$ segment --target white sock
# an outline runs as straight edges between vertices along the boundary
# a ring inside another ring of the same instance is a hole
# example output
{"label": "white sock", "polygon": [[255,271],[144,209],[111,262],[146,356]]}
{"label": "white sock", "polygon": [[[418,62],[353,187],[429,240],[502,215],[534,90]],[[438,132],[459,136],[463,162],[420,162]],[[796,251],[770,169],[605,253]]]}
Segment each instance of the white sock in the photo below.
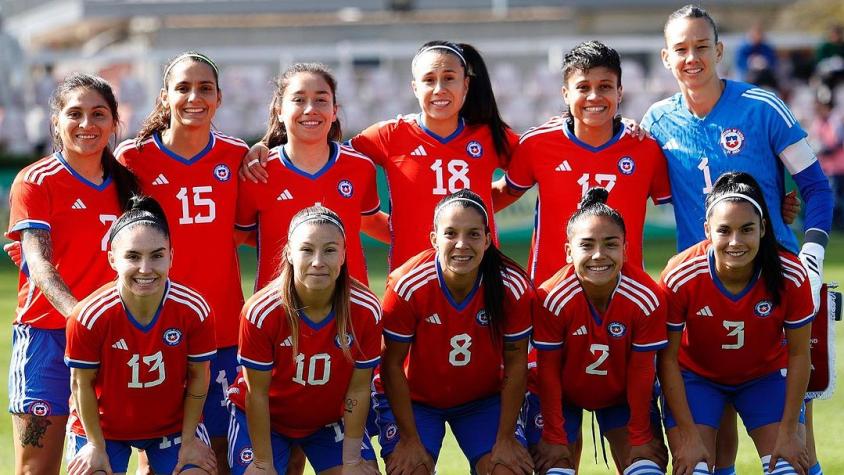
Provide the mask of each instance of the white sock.
{"label": "white sock", "polygon": [[774,469],[769,471],[769,466],[771,457],[770,455],[766,455],[761,458],[764,474],[779,475],[795,475],[798,473],[791,464],[782,458],[778,459],[777,463]]}
{"label": "white sock", "polygon": [[695,466],[694,471],[693,470],[694,475],[708,475],[712,473],[709,468],[705,461],[701,461]]}
{"label": "white sock", "polygon": [[576,473],[574,469],[556,468],[551,468],[553,469],[549,469],[546,473],[548,475],[575,475],[575,472]]}
{"label": "white sock", "polygon": [[629,466],[624,470],[623,475],[663,475],[665,474],[655,462],[648,460],[638,460]]}

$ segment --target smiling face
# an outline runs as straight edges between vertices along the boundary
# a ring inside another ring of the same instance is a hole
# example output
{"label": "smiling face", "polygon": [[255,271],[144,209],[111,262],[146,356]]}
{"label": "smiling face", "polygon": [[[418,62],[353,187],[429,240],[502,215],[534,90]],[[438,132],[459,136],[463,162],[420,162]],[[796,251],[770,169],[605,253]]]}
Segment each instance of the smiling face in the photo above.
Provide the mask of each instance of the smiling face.
{"label": "smiling face", "polygon": [[337,227],[331,224],[306,223],[297,226],[289,238],[287,246],[287,258],[293,269],[294,284],[301,297],[308,292],[333,292],[338,277],[345,260],[345,240],[343,235]]}
{"label": "smiling face", "polygon": [[706,236],[712,243],[717,269],[719,273],[723,270],[730,272],[746,272],[753,269],[754,262],[759,250],[761,239],[765,232],[764,222],[751,204],[743,200],[737,201],[722,201],[714,206],[710,212],[705,225]]}
{"label": "smiling face", "polygon": [[321,74],[310,72],[299,72],[289,78],[284,89],[280,108],[277,112],[278,120],[284,124],[287,133],[288,141],[301,141],[307,143],[324,143],[328,140],[329,132],[337,117],[337,108],[333,91],[330,85]]}
{"label": "smiling face", "polygon": [[679,18],[670,22],[665,29],[665,36],[666,46],[661,53],[664,66],[671,71],[677,81],[684,87],[690,89],[697,89],[707,86],[711,86],[719,80],[716,67],[723,55],[723,46],[722,42],[716,42],[714,30],[705,18]]}
{"label": "smiling face", "polygon": [[458,204],[448,204],[438,212],[435,229],[431,234],[430,239],[437,252],[437,257],[446,281],[467,279],[473,281],[476,277],[484,254],[491,243],[491,237],[485,226],[483,217],[480,212],[471,207],[466,208]]}
{"label": "smiling face", "polygon": [[169,107],[171,118],[170,128],[179,126],[201,128],[210,128],[213,119],[217,109],[221,103],[221,94],[214,71],[211,66],[203,62],[190,58],[183,58],[170,69],[166,81],[166,88],[161,90],[161,100],[165,107]]}
{"label": "smiling face", "polygon": [[570,110],[572,116],[576,121],[591,127],[606,127],[611,130],[613,121],[622,97],[622,89],[619,83],[617,74],[608,68],[604,67],[597,67],[586,70],[574,70],[569,73],[562,90],[564,99]]}
{"label": "smiling face", "polygon": [[112,242],[108,257],[110,265],[118,273],[118,282],[121,289],[137,297],[159,296],[163,291],[172,261],[172,252],[169,241],[163,233],[152,227],[141,224],[136,224],[124,229],[117,234]]}
{"label": "smiling face", "polygon": [[597,289],[605,290],[616,285],[617,277],[623,264],[626,243],[623,231],[612,219],[606,216],[583,216],[573,223],[565,246],[567,257],[573,265],[578,278],[586,287],[591,286]]}
{"label": "smiling face", "polygon": [[91,158],[99,160],[117,126],[114,116],[106,101],[99,93],[92,89],[80,87],[67,92],[63,97],[64,105],[52,121],[61,139],[63,153],[67,159],[72,161]]}
{"label": "smiling face", "polygon": [[457,56],[438,49],[434,49],[418,55],[413,64],[413,76],[412,87],[415,95],[418,100],[427,124],[452,121],[456,122],[468,91],[469,79],[465,73],[465,69]]}

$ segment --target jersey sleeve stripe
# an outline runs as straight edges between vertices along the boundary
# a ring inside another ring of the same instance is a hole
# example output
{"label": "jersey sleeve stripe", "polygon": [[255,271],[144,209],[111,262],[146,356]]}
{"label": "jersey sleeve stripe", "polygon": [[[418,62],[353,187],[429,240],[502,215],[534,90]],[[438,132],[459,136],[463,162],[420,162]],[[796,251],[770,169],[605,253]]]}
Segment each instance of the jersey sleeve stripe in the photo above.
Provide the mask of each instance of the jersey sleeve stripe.
{"label": "jersey sleeve stripe", "polygon": [[673,202],[672,201],[672,195],[671,194],[663,196],[659,197],[656,197],[654,200],[656,204],[660,205]]}
{"label": "jersey sleeve stripe", "polygon": [[630,293],[629,289],[621,285],[617,288],[616,292],[621,295],[626,297],[640,308],[645,315],[648,316],[652,313],[644,304],[640,299]]}
{"label": "jersey sleeve stripe", "polygon": [[763,88],[755,88],[745,92],[748,94],[760,97],[765,97],[773,101],[777,105],[778,109],[783,111],[794,123],[798,123],[796,118],[787,105],[778,95],[770,91]]}
{"label": "jersey sleeve stripe", "polygon": [[508,186],[513,189],[523,192],[528,190],[532,188],[533,184],[529,185],[520,184],[514,181],[509,175],[510,174],[505,174],[505,180]]}
{"label": "jersey sleeve stripe", "polygon": [[806,278],[806,271],[801,263],[799,264],[791,260],[781,256],[780,259],[783,265],[784,271],[794,274],[802,281]]}
{"label": "jersey sleeve stripe", "polygon": [[380,200],[374,207],[368,210],[362,210],[361,214],[366,216],[373,215],[379,212],[381,208],[381,205]]}
{"label": "jersey sleeve stripe", "polygon": [[582,288],[578,285],[574,291],[570,293],[554,308],[552,312],[555,315],[559,316],[562,310],[569,301],[582,291]]}
{"label": "jersey sleeve stripe", "polygon": [[560,294],[569,291],[577,285],[576,279],[576,275],[574,274],[565,279],[554,287],[548,294],[543,304],[543,306],[550,310],[554,306],[556,301],[561,298]]}
{"label": "jersey sleeve stripe", "polygon": [[26,229],[41,229],[49,231],[51,230],[51,226],[48,222],[40,220],[25,219],[17,222],[12,228],[9,232],[14,232]]}
{"label": "jersey sleeve stripe", "polygon": [[235,227],[237,230],[244,231],[252,231],[257,229],[257,223],[245,224],[235,223]]}
{"label": "jersey sleeve stripe", "polygon": [[121,300],[115,289],[113,294],[98,298],[93,302],[84,308],[77,318],[83,326],[90,330],[102,314],[110,308],[120,304]]}
{"label": "jersey sleeve stripe", "polygon": [[218,351],[214,350],[212,351],[196,355],[188,355],[188,360],[192,362],[199,362],[213,360],[216,356],[217,352]]}
{"label": "jersey sleeve stripe", "polygon": [[522,294],[515,287],[511,280],[504,278],[502,280],[503,285],[511,291],[514,296],[515,299],[518,300],[520,299]]}
{"label": "jersey sleeve stripe", "polygon": [[553,342],[549,342],[539,341],[533,340],[532,343],[538,350],[542,350],[546,351],[555,350],[559,349],[563,347],[563,341]]}
{"label": "jersey sleeve stripe", "polygon": [[357,304],[366,309],[370,311],[374,318],[376,323],[380,321],[381,317],[381,313],[378,307],[373,306],[371,302],[360,299],[353,294],[350,298],[350,302]]}
{"label": "jersey sleeve stripe", "polygon": [[668,341],[666,338],[665,340],[661,340],[656,342],[651,343],[641,344],[633,343],[632,347],[634,351],[646,352],[647,351],[655,351],[667,347]]}
{"label": "jersey sleeve stripe", "polygon": [[172,291],[167,297],[167,299],[183,304],[195,312],[200,319],[200,321],[204,321],[207,316],[195,303],[190,300],[183,298],[178,294]]}
{"label": "jersey sleeve stripe", "polygon": [[206,315],[210,314],[211,310],[210,306],[200,294],[193,290],[180,284],[171,282],[171,293],[174,292],[187,298],[193,301],[198,305],[205,311]]}
{"label": "jersey sleeve stripe", "polygon": [[375,168],[375,165],[371,158],[353,149],[352,147],[341,144],[340,146],[340,150],[342,154],[359,159],[365,160]]}
{"label": "jersey sleeve stripe", "polygon": [[516,333],[508,334],[504,333],[504,341],[512,342],[521,340],[530,336],[532,332],[532,326],[529,327],[522,331]]}
{"label": "jersey sleeve stripe", "polygon": [[667,326],[669,331],[683,331],[685,327],[685,323],[679,323],[667,322]]}
{"label": "jersey sleeve stripe", "polygon": [[801,286],[801,282],[799,281],[794,277],[788,273],[787,272],[783,274],[784,278],[789,280],[793,282],[796,287],[800,287]]}
{"label": "jersey sleeve stripe", "polygon": [[783,120],[790,129],[794,124],[794,122],[790,116],[790,115],[785,112],[770,98],[757,95],[750,93],[753,91],[748,91],[744,93],[741,96],[752,99],[766,103],[772,107],[778,114]]}
{"label": "jersey sleeve stripe", "polygon": [[381,313],[381,308],[379,299],[366,287],[353,287],[351,290],[351,295],[356,296],[362,300],[370,303],[372,307],[377,308],[379,316]]}
{"label": "jersey sleeve stripe", "polygon": [[794,321],[784,320],[784,327],[788,329],[796,329],[801,327],[811,322],[814,318],[814,313],[810,313],[810,314],[798,320]]}
{"label": "jersey sleeve stripe", "polygon": [[396,341],[401,342],[412,342],[414,338],[413,334],[408,335],[395,332],[391,331],[385,328],[383,331],[385,338]]}
{"label": "jersey sleeve stripe", "polygon": [[507,273],[513,281],[518,284],[522,293],[526,290],[529,285],[527,280],[525,276],[515,269],[509,266],[505,267]]}
{"label": "jersey sleeve stripe", "polygon": [[433,273],[429,274],[426,278],[409,289],[404,297],[405,301],[409,301],[415,291],[422,287],[429,282],[437,280],[437,275],[435,270]]}
{"label": "jersey sleeve stripe", "polygon": [[650,309],[653,311],[659,306],[659,302],[657,297],[653,291],[635,280],[626,276],[622,275],[621,284],[623,286],[643,299]]}
{"label": "jersey sleeve stripe", "polygon": [[419,279],[424,277],[431,272],[436,273],[434,260],[412,270],[407,274],[399,279],[394,288],[397,294],[401,295],[410,286]]}
{"label": "jersey sleeve stripe", "polygon": [[63,169],[61,162],[53,155],[43,163],[34,165],[26,174],[24,177],[24,181],[32,184],[36,184],[40,185],[43,181],[43,177],[53,175]]}
{"label": "jersey sleeve stripe", "polygon": [[65,364],[69,367],[73,368],[88,369],[96,369],[100,367],[100,361],[89,361],[73,359],[66,357],[64,358]]}
{"label": "jersey sleeve stripe", "polygon": [[76,318],[80,323],[85,324],[90,309],[107,300],[113,298],[119,298],[119,294],[117,292],[116,287],[110,287],[95,295],[91,296],[86,304],[81,309]]}
{"label": "jersey sleeve stripe", "polygon": [[695,266],[692,271],[683,275],[679,275],[674,279],[670,282],[667,283],[670,289],[675,293],[686,283],[698,275],[709,274],[709,269],[708,264],[702,262],[702,264]]}
{"label": "jersey sleeve stripe", "polygon": [[664,280],[667,286],[672,286],[675,281],[687,273],[695,270],[696,269],[707,265],[707,255],[702,255],[688,261],[684,262],[666,274]]}
{"label": "jersey sleeve stripe", "polygon": [[520,137],[519,142],[520,146],[525,141],[533,136],[551,132],[559,131],[562,126],[563,126],[564,122],[562,118],[556,117],[542,125],[532,128],[527,131]]}
{"label": "jersey sleeve stripe", "polygon": [[265,294],[259,297],[257,301],[251,303],[246,313],[247,320],[259,328],[261,328],[263,321],[262,313],[267,306],[270,306],[270,310],[274,309],[281,305],[281,303],[273,292],[266,292]]}
{"label": "jersey sleeve stripe", "polygon": [[365,369],[372,368],[376,366],[380,363],[381,358],[380,355],[368,360],[361,360],[355,361],[355,368],[361,369]]}
{"label": "jersey sleeve stripe", "polygon": [[274,364],[273,362],[263,362],[249,359],[238,353],[237,359],[240,364],[249,368],[264,371],[272,371]]}

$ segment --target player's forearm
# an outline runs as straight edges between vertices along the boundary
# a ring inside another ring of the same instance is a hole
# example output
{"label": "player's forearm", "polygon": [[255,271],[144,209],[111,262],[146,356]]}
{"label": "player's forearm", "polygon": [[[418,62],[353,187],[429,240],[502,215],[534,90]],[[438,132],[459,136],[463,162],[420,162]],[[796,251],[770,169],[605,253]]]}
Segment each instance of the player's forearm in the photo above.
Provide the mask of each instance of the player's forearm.
{"label": "player's forearm", "polygon": [[504,342],[504,371],[501,392],[501,410],[497,438],[500,439],[513,437],[515,433],[515,426],[523,404],[527,380],[527,339],[516,342]]}
{"label": "player's forearm", "polygon": [[524,192],[512,188],[507,185],[505,176],[492,183],[492,198],[493,208],[495,212],[499,211],[507,207],[519,199]]}
{"label": "player's forearm", "polygon": [[[828,235],[831,229],[834,204],[834,196],[828,180],[824,174],[817,159],[813,161],[798,173],[794,174],[793,178],[805,203],[804,224],[804,230],[807,242],[816,242],[825,247],[828,240]],[[811,153],[811,148],[802,141],[787,148],[780,156],[787,165],[790,161],[797,163],[801,161],[794,157]],[[812,230],[818,233],[813,235]],[[806,160],[805,156],[802,160]]]}
{"label": "player's forearm", "polygon": [[203,362],[201,363],[189,363],[188,368],[188,377],[183,408],[182,440],[188,440],[195,435],[197,427],[201,419],[210,379],[210,362]]}
{"label": "player's forearm", "polygon": [[666,401],[670,409],[679,429],[684,432],[697,431],[687,402],[684,384],[681,376],[679,363],[677,359],[677,348],[672,348],[671,338],[677,338],[677,347],[679,346],[679,335],[676,336],[669,334],[669,347],[663,350],[658,353],[658,373],[662,391]]}
{"label": "player's forearm", "polygon": [[537,353],[537,366],[539,374],[540,393],[539,391],[540,405],[544,421],[544,426],[542,436],[548,443],[568,445],[568,440],[563,430],[564,424],[564,418],[562,412],[563,391],[561,379],[562,369],[562,350],[549,351],[540,349]]}
{"label": "player's forearm", "polygon": [[655,372],[654,361],[655,351],[641,352],[633,351],[627,370],[627,399],[630,410],[630,418],[628,424],[628,433],[631,446],[642,445],[650,441],[653,437],[650,426],[650,408]]}
{"label": "player's forearm", "polygon": [[21,245],[29,270],[29,277],[32,281],[41,291],[50,303],[63,315],[67,317],[71,314],[74,307],[78,302],[71,292],[52,262],[53,258],[52,245],[49,231],[39,229],[23,231]]}
{"label": "player's forearm", "polygon": [[362,216],[361,221],[361,230],[369,236],[381,242],[390,244],[391,238],[389,227],[389,215],[381,210],[376,213],[368,216]]}
{"label": "player's forearm", "polygon": [[99,448],[105,449],[105,439],[100,424],[98,403],[93,385],[96,375],[96,370],[87,370],[71,368],[71,385],[73,402],[80,420],[83,426],[89,444]]}
{"label": "player's forearm", "polygon": [[344,399],[344,433],[346,437],[360,438],[364,437],[366,421],[368,415],[370,402],[370,384],[372,373],[372,369],[355,369],[348,389]]}
{"label": "player's forearm", "polygon": [[253,451],[253,459],[268,466],[273,466],[273,458],[271,446],[271,432],[269,404],[269,397],[267,392],[259,393],[252,391],[248,391],[245,398],[248,429]]}
{"label": "player's forearm", "polygon": [[382,360],[381,377],[384,385],[384,389],[394,415],[402,438],[406,440],[414,440],[419,438],[412,410],[409,385],[403,370],[403,358],[395,363],[386,358]]}
{"label": "player's forearm", "polygon": [[786,334],[789,344],[789,354],[786,381],[786,398],[780,430],[796,431],[799,423],[799,416],[809,381],[810,371],[809,339],[811,334],[811,323],[798,329],[787,330]]}

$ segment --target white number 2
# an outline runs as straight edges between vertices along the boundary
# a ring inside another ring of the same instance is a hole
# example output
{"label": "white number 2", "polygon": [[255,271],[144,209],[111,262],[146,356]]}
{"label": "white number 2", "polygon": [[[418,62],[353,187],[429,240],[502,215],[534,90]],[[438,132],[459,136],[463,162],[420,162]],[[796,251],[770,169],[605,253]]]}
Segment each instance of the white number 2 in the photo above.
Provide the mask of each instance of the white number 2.
{"label": "white number 2", "polygon": [[[180,188],[176,196],[181,201],[182,215],[179,219],[179,224],[200,224],[213,222],[216,217],[216,207],[215,202],[211,199],[200,195],[206,193],[211,193],[214,189],[210,186],[199,186],[191,188],[192,195],[190,199],[187,186]],[[191,215],[191,202],[195,208],[206,208],[204,209],[197,209],[195,215]]]}
{"label": "white number 2", "polygon": [[465,334],[454,335],[450,340],[450,342],[452,349],[449,353],[449,363],[453,366],[459,367],[468,365],[471,360],[471,353],[469,349],[472,343],[471,335]]}
{"label": "white number 2", "polygon": [[727,336],[736,336],[736,343],[730,344],[721,344],[722,349],[733,350],[742,348],[745,340],[745,335],[744,331],[745,327],[745,322],[741,321],[723,321],[723,326],[729,331]]}
{"label": "white number 2", "polygon": [[449,160],[447,168],[450,175],[448,179],[448,187],[445,186],[444,172],[442,166],[442,160],[438,159],[430,167],[436,174],[436,180],[437,184],[432,193],[436,195],[444,195],[458,191],[465,188],[470,188],[470,181],[468,176],[469,168],[469,164],[463,160]]}
{"label": "white number 2", "polygon": [[[127,386],[130,388],[150,388],[162,384],[166,377],[163,355],[162,351],[159,351],[152,355],[144,356],[142,359],[139,354],[134,354],[127,363],[131,370],[131,379]],[[141,383],[140,380],[140,360],[149,367],[148,372],[152,373],[157,371],[158,376],[154,381]]]}
{"label": "white number 2", "polygon": [[596,353],[599,353],[596,361],[586,367],[585,372],[588,374],[605,376],[608,373],[606,369],[597,369],[609,356],[609,346],[602,344],[592,344],[590,347],[590,351],[594,357]]}

